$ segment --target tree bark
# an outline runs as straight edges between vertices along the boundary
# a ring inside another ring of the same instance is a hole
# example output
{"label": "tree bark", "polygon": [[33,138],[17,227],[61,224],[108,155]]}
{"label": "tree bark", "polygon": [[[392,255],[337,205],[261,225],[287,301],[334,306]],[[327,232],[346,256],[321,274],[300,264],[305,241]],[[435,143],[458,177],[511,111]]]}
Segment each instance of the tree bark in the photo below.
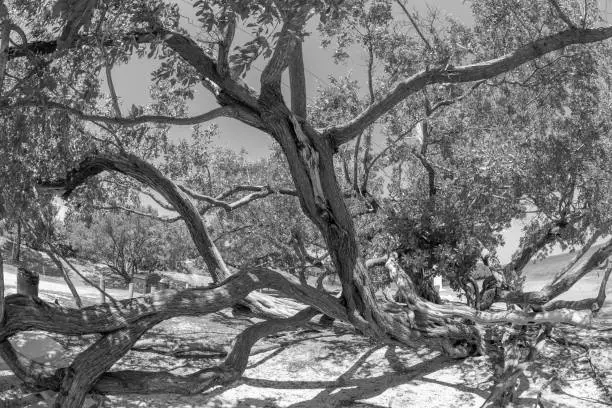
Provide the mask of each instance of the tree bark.
{"label": "tree bark", "polygon": [[22,225],[20,220],[18,220],[17,223],[16,237],[14,242],[13,243],[13,260],[12,258],[13,263],[17,265],[20,263],[21,257],[21,247],[22,229]]}

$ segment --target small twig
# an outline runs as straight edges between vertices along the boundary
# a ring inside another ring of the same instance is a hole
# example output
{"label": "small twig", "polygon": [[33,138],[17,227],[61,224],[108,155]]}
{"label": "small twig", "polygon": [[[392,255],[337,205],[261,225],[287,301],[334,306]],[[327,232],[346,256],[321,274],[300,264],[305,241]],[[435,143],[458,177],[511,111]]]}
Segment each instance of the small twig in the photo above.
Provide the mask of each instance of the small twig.
{"label": "small twig", "polygon": [[568,16],[561,8],[557,0],[549,0],[549,1],[553,7],[557,12],[558,13],[560,18],[572,29],[578,29],[578,28],[571,20]]}

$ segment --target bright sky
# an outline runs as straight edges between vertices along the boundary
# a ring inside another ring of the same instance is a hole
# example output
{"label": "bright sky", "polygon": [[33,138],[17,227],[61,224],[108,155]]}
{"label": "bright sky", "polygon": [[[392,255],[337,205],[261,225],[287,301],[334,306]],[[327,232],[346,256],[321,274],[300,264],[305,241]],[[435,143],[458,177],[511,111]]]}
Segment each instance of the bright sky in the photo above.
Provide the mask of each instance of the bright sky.
{"label": "bright sky", "polygon": [[[346,64],[338,65],[334,64],[331,57],[333,49],[324,50],[320,45],[320,37],[316,35],[315,24],[313,20],[309,27],[313,35],[307,38],[304,44],[304,57],[306,72],[307,91],[309,99],[315,95],[317,87],[327,85],[329,75],[342,76],[351,73],[352,78],[362,81],[365,89],[366,70],[365,65],[365,55],[356,50]],[[132,104],[146,104],[150,102],[149,95],[150,73],[154,68],[154,61],[146,59],[135,60],[126,65],[117,67],[113,71],[113,78],[123,106],[128,107]],[[220,119],[216,121],[220,129],[220,136],[218,144],[237,150],[244,148],[253,160],[268,155],[273,142],[269,136],[232,119]],[[406,4],[409,10],[426,13],[428,4],[441,10],[464,22],[471,23],[473,19],[469,6],[460,0],[440,0],[436,1],[416,0],[407,0]],[[518,246],[523,222],[517,220],[505,234],[506,245],[499,252],[501,262],[507,261]],[[203,113],[218,106],[213,96],[201,86],[196,89],[195,99],[189,105],[191,115]],[[184,26],[193,36],[198,30],[198,24],[192,5],[194,0],[178,0]],[[259,89],[259,75],[265,61],[257,60],[245,81],[255,89]],[[171,131],[171,138],[175,140],[190,137],[191,126],[174,126]],[[248,41],[250,35],[245,31],[237,31],[235,43]],[[601,9],[612,11],[612,0],[600,0],[602,4]],[[394,14],[401,18],[403,13],[397,6]],[[284,84],[287,91],[288,78],[285,77]]]}

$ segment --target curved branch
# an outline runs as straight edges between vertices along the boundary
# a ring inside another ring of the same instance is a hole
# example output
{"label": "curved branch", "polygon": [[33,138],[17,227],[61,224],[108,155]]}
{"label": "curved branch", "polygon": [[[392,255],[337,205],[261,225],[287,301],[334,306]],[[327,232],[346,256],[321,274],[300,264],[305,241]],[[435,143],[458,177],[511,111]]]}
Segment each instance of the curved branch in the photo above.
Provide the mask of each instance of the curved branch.
{"label": "curved branch", "polygon": [[23,100],[13,104],[4,106],[0,109],[16,109],[26,107],[42,107],[66,112],[80,119],[90,121],[122,126],[134,126],[142,124],[151,123],[173,125],[193,125],[205,122],[221,117],[229,117],[236,118],[244,122],[249,123],[256,127],[261,127],[259,120],[243,109],[238,106],[229,105],[216,108],[208,112],[198,115],[190,117],[179,117],[159,115],[143,115],[131,118],[118,116],[113,117],[95,114],[88,114],[75,108],[53,101],[47,101]]}
{"label": "curved branch", "polygon": [[529,61],[574,44],[586,44],[601,41],[612,37],[612,27],[589,29],[571,29],[548,36],[529,43],[504,56],[478,63],[456,67],[450,66],[438,67],[422,71],[398,83],[394,89],[351,121],[341,125],[330,127],[324,130],[324,134],[332,141],[336,148],[354,138],[364,129],[406,98],[431,84],[442,83],[457,83],[477,81],[490,78],[509,71]]}
{"label": "curved branch", "polygon": [[116,155],[104,154],[90,155],[82,161],[77,168],[68,173],[65,179],[38,183],[41,188],[63,191],[63,195],[66,199],[75,188],[81,185],[89,178],[97,175],[105,171],[116,171],[132,178],[157,191],[164,199],[170,203],[183,219],[200,254],[205,260],[208,270],[216,282],[220,282],[231,274],[203,222],[195,206],[173,182],[162,174],[159,170],[149,163],[132,154],[122,154]]}

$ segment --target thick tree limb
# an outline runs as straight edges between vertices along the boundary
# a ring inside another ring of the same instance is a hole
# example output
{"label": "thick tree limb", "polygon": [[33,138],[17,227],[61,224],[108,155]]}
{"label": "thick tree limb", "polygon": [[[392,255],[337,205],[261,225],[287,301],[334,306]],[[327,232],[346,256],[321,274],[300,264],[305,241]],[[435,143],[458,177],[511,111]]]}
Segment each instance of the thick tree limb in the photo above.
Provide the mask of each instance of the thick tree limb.
{"label": "thick tree limb", "polygon": [[289,73],[291,92],[291,109],[296,116],[304,120],[306,119],[307,107],[306,84],[304,70],[304,65],[302,49],[302,44],[299,40],[295,46],[289,64]]}
{"label": "thick tree limb", "polygon": [[223,36],[223,40],[218,44],[217,69],[219,76],[226,77],[230,76],[229,56],[231,51],[231,45],[233,41],[236,29],[236,17],[232,12],[224,14],[224,26],[225,31]]}
{"label": "thick tree limb", "polygon": [[214,312],[232,306],[253,291],[265,288],[275,289],[305,304],[311,304],[322,312],[342,321],[347,321],[346,312],[337,299],[308,286],[303,286],[292,276],[281,272],[263,268],[238,273],[225,280],[222,285],[204,288],[194,288],[181,291],[171,290],[157,292],[152,295],[138,298],[120,300],[113,304],[92,305],[79,310],[66,308],[21,295],[11,295],[6,298],[6,319],[0,330],[0,342],[19,331],[30,330],[40,330],[69,335],[77,335],[97,333],[110,333],[127,327],[131,324],[147,316],[156,315],[164,319],[180,316],[197,316]]}
{"label": "thick tree limb", "polygon": [[53,408],[81,408],[87,394],[95,382],[119,360],[122,356],[126,354],[138,339],[148,330],[163,320],[158,314],[146,317],[123,329],[105,335],[84,351],[79,354],[65,371],[57,396]]}
{"label": "thick tree limb", "polygon": [[94,390],[103,394],[112,393],[151,393],[166,392],[190,395],[201,392],[214,386],[230,384],[240,378],[246,368],[251,349],[258,340],[271,334],[290,329],[305,323],[317,314],[316,310],[308,308],[292,317],[284,319],[274,319],[256,324],[248,328],[237,337],[231,351],[223,363],[218,367],[204,369],[190,375],[182,376],[163,372],[157,373],[137,371],[118,371],[105,374],[94,386]]}
{"label": "thick tree limb", "polygon": [[612,27],[589,29],[572,29],[560,32],[537,40],[527,44],[506,55],[494,59],[473,64],[455,67],[450,66],[438,67],[422,71],[398,83],[394,89],[351,121],[342,125],[330,127],[324,130],[324,135],[331,139],[332,143],[337,147],[349,141],[399,103],[409,96],[431,84],[440,83],[456,83],[477,81],[490,78],[511,70],[531,60],[574,44],[586,44],[601,41],[612,37]]}
{"label": "thick tree limb", "polygon": [[[114,362],[124,355],[141,335],[156,323],[152,316],[128,328],[105,336],[88,350],[77,357],[69,369],[60,369],[54,372],[48,369],[41,375],[28,381],[40,384],[44,382],[50,389],[56,390],[61,389],[55,406],[68,407],[81,407],[77,404],[93,386],[93,391],[103,394],[145,394],[162,392],[189,395],[200,393],[217,385],[228,385],[239,379],[246,368],[251,349],[258,340],[269,335],[305,324],[318,313],[316,309],[308,308],[289,318],[270,320],[253,325],[237,336],[232,349],[220,366],[204,369],[189,375],[176,375],[165,372],[135,371],[131,370],[106,372]],[[94,363],[87,364],[87,360]]]}
{"label": "thick tree limb", "polygon": [[309,6],[301,6],[290,17],[286,19],[279,33],[276,46],[270,59],[262,71],[260,79],[262,94],[268,92],[277,95],[281,95],[281,82],[282,74],[289,65],[298,43],[302,39],[298,38],[306,21],[309,10]]}
{"label": "thick tree limb", "polygon": [[0,4],[0,96],[3,95],[4,81],[7,64],[8,60],[7,55],[7,51],[9,47],[11,26],[11,22],[9,13],[7,8],[3,0]]}
{"label": "thick tree limb", "polygon": [[[62,191],[65,197],[88,179],[104,171],[116,171],[132,178],[155,190],[178,212],[187,226],[196,247],[206,263],[208,270],[214,281],[218,283],[222,281],[232,273],[227,266],[194,205],[175,184],[152,165],[131,154],[109,155],[99,154],[88,157],[80,163],[79,167],[71,171],[65,179],[39,183],[41,188],[49,188]],[[251,293],[243,303],[247,307],[254,313],[266,317],[286,317],[292,314],[295,309],[294,304],[259,293]],[[226,193],[234,191],[246,191],[253,186],[240,186]],[[291,194],[288,190],[284,193]]]}

